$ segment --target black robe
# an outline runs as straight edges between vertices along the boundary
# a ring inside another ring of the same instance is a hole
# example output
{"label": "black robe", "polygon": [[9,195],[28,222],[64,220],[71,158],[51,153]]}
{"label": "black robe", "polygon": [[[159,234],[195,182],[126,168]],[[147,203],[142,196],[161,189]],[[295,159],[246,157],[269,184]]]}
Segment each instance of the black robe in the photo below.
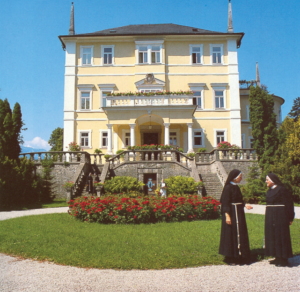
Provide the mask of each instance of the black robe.
{"label": "black robe", "polygon": [[92,176],[88,176],[86,182],[87,187],[86,188],[86,192],[90,193],[88,194],[93,194],[93,178]]}
{"label": "black robe", "polygon": [[294,209],[292,197],[291,195],[284,186],[279,186],[279,184],[276,188],[268,190],[266,198],[267,200],[267,204],[265,216],[265,255],[274,257],[283,258],[289,258],[293,256],[290,236],[290,232],[289,223],[293,221],[294,217]]}
{"label": "black robe", "polygon": [[[238,257],[240,253],[240,255],[244,257],[249,256],[250,252],[249,242],[246,222],[244,210],[245,203],[244,205],[242,194],[238,185],[227,184],[224,188],[221,199],[221,206],[222,220],[221,235],[220,242],[219,253],[227,257]],[[231,225],[226,224],[226,217],[225,213],[229,213],[231,220]],[[240,246],[238,249],[238,237],[237,228],[239,231],[239,240]],[[231,203],[242,203],[240,204],[234,205]],[[236,213],[237,211],[238,225],[237,222]]]}

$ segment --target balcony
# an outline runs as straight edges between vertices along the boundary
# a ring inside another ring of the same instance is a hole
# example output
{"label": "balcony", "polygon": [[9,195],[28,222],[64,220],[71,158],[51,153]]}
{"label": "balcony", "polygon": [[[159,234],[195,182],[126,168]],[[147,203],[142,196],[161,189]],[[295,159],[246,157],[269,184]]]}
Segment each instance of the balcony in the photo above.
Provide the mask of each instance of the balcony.
{"label": "balcony", "polygon": [[189,106],[193,106],[193,95],[179,95],[173,94],[175,95],[157,95],[145,96],[143,95],[139,96],[135,95],[129,96],[107,96],[106,107],[132,107],[155,106],[183,106],[187,105]]}

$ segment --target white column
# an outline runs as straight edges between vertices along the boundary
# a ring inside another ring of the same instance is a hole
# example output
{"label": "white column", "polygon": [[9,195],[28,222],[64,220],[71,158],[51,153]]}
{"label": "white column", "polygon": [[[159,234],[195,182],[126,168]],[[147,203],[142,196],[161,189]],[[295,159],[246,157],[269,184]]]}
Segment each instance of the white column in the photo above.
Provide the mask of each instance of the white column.
{"label": "white column", "polygon": [[110,124],[107,124],[108,132],[108,143],[107,150],[107,154],[112,154],[112,126],[114,125]]}
{"label": "white column", "polygon": [[170,123],[164,123],[165,129],[165,134],[164,132],[165,137],[164,142],[165,145],[169,145],[170,141],[169,136],[169,129]]}
{"label": "white column", "polygon": [[192,132],[193,123],[187,123],[188,129],[188,153],[194,152],[193,145],[193,130]]}
{"label": "white column", "polygon": [[227,40],[228,50],[228,62],[229,84],[229,88],[230,102],[227,97],[226,103],[227,103],[226,107],[228,108],[228,104],[230,104],[230,116],[231,138],[230,143],[235,145],[241,146],[241,133],[242,135],[241,126],[241,111],[240,100],[239,83],[238,60],[237,47],[236,40]]}
{"label": "white column", "polygon": [[136,124],[129,124],[130,128],[130,146],[135,146],[135,128]]}

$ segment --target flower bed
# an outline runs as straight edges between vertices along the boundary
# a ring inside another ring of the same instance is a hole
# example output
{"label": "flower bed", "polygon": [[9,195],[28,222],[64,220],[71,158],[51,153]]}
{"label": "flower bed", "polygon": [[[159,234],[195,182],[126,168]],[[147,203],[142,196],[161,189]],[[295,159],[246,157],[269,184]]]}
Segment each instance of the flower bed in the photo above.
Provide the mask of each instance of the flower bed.
{"label": "flower bed", "polygon": [[104,223],[143,223],[168,222],[187,221],[207,219],[214,219],[219,218],[220,214],[219,206],[220,202],[210,197],[206,197],[200,198],[194,194],[189,196],[174,196],[165,199],[153,196],[147,197],[130,198],[126,197],[110,196],[105,198],[83,197],[78,198],[69,202],[69,214],[77,219],[82,221]]}

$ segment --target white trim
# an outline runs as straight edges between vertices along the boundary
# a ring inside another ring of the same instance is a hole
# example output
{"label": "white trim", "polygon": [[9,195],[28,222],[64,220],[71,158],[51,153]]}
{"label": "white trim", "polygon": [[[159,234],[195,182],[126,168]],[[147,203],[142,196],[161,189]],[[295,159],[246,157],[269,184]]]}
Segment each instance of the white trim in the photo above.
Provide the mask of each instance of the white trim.
{"label": "white trim", "polygon": [[115,84],[98,84],[98,86],[100,90],[100,108],[103,108],[103,92],[108,92],[113,93],[113,89],[115,88]]}
{"label": "white trim", "polygon": [[[115,62],[114,49],[115,45],[101,45],[101,65],[104,66],[113,66]],[[106,48],[111,48],[112,50],[112,64],[104,64],[104,49]]]}
{"label": "white trim", "polygon": [[138,45],[142,46],[153,45],[162,45],[164,42],[164,40],[144,40],[142,41],[135,41],[135,44]]}
{"label": "white trim", "polygon": [[[203,63],[203,44],[189,44],[190,50],[190,65],[202,65]],[[193,63],[192,60],[192,53],[193,53],[192,51],[193,47],[200,47],[200,63]]]}
{"label": "white trim", "polygon": [[[223,73],[175,73],[155,72],[151,72],[155,75],[160,75],[179,76],[177,75],[186,76],[224,76],[233,75],[235,74]],[[142,72],[138,73],[129,73],[123,74],[119,73],[115,74],[65,74],[65,76],[76,76],[80,77],[99,76],[126,76],[145,75],[150,73],[148,72]],[[235,75],[239,75],[237,72]],[[145,65],[149,65],[148,63]]]}
{"label": "white trim", "polygon": [[[99,132],[100,136],[99,134],[100,139],[99,144],[99,148],[107,149],[108,145],[108,129],[104,129],[106,130],[99,129]],[[102,144],[102,140],[103,134],[105,131],[107,134],[107,146],[103,146]]]}
{"label": "white trim", "polygon": [[229,120],[232,118],[228,117],[200,117],[202,118],[193,117],[193,119],[198,120]]}
{"label": "white trim", "polygon": [[105,118],[101,118],[103,119],[99,118],[86,118],[82,119],[78,118],[64,118],[64,121],[107,121],[107,119]]}
{"label": "white trim", "polygon": [[115,155],[116,153],[116,152],[118,149],[118,134],[116,132],[112,132],[113,136],[112,143],[112,150],[113,148]]}
{"label": "white trim", "polygon": [[[77,131],[78,135],[78,145],[83,149],[90,149],[92,148],[91,137],[92,131],[91,129],[83,130],[78,129]],[[86,133],[90,134],[88,136],[88,144],[90,145],[86,146],[81,146],[81,133]]]}
{"label": "white trim", "polygon": [[[130,129],[122,129],[122,146],[123,150],[124,148],[128,148],[127,147],[125,144],[126,133],[129,133],[130,135]],[[131,140],[129,135],[129,147],[131,144]]]}
{"label": "white trim", "polygon": [[216,128],[213,129],[214,133],[214,147],[217,147],[217,139],[216,134],[219,130],[220,132],[223,131],[224,133],[224,141],[227,141],[228,142],[227,132],[227,128],[223,129],[214,129]]}
{"label": "white trim", "polygon": [[196,91],[200,91],[201,93],[201,108],[198,108],[198,105],[196,110],[203,110],[205,108],[204,99],[205,101],[204,96],[204,86],[207,84],[203,83],[203,86],[200,82],[199,84],[195,83],[191,83],[189,84],[188,84],[190,88],[190,90],[195,92]]}
{"label": "white trim", "polygon": [[[210,44],[210,59],[211,65],[218,66],[218,65],[222,65],[224,64],[223,49],[223,44]],[[221,63],[213,63],[213,47],[220,47],[221,49]]]}
{"label": "white trim", "polygon": [[[224,87],[212,86],[213,90],[213,106],[214,110],[218,110],[227,109],[227,104],[226,91],[226,87]],[[224,107],[222,107],[216,108],[216,104],[215,99],[216,97],[215,92],[218,91],[223,91],[223,97],[224,103]]]}
{"label": "white trim", "polygon": [[[94,66],[93,65],[93,50],[94,46],[92,45],[90,46],[80,46],[80,65],[84,67]],[[83,49],[86,48],[91,48],[91,64],[84,64],[82,63],[83,57]]]}
{"label": "white trim", "polygon": [[[193,148],[205,148],[205,133],[204,135],[205,129],[203,128],[199,129],[193,129],[193,144]],[[201,132],[202,143],[201,145],[197,145],[194,143],[195,141],[195,132]]]}
{"label": "white trim", "polygon": [[[93,100],[92,87],[88,86],[90,87],[80,87],[80,85],[76,86],[78,87],[79,96],[78,101],[79,105],[78,103],[78,108],[80,112],[87,111],[91,111],[93,103]],[[90,104],[90,108],[88,109],[82,109],[81,106],[82,93],[89,93]]]}

